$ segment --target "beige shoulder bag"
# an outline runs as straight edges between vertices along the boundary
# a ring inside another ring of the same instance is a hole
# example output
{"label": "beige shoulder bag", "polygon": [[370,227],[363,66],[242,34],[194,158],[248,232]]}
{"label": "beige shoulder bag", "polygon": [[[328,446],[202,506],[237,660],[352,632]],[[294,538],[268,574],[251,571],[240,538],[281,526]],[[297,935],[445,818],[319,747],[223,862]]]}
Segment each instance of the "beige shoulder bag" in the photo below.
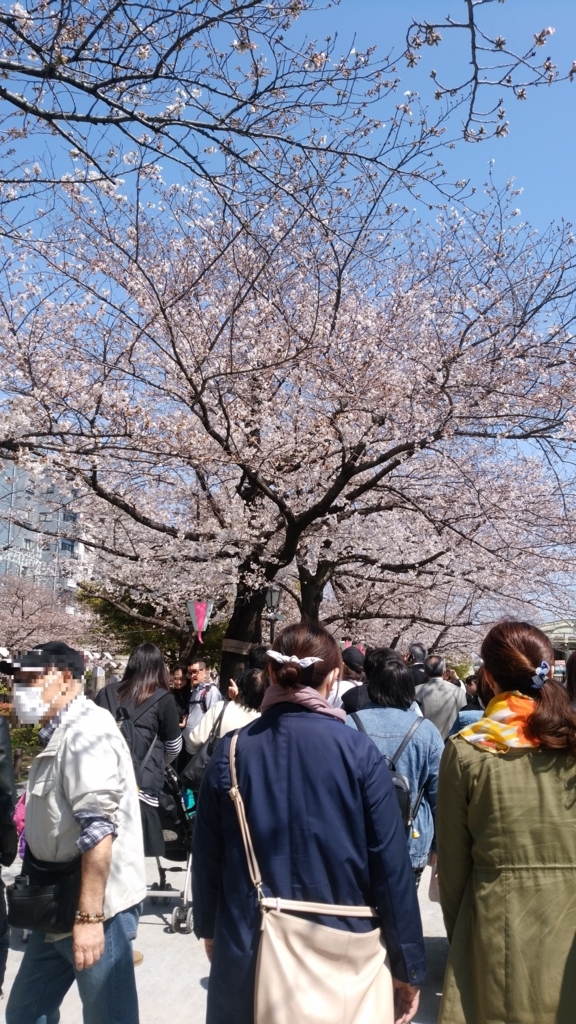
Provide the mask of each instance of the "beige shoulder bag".
{"label": "beige shoulder bag", "polygon": [[294,915],[300,913],[355,917],[377,917],[376,911],[369,907],[320,904],[265,897],[262,890],[262,879],[252,843],[236,772],[236,733],[231,740],[229,759],[232,787],[229,794],[235,805],[247,859],[250,877],[257,893],[262,917],[261,934],[256,971],[254,1024],[394,1024],[392,981],[387,954],[378,928],[365,933],[356,933],[319,925]]}

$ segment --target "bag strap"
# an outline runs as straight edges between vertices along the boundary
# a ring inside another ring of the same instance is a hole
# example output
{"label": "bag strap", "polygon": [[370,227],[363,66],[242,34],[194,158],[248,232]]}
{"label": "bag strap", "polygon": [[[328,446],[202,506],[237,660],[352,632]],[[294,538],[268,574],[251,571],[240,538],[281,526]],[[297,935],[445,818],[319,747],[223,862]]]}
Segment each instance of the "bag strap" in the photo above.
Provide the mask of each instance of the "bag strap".
{"label": "bag strap", "polygon": [[160,699],[168,693],[165,689],[159,688],[131,714],[129,716],[133,722],[136,722],[145,712],[158,703]]}
{"label": "bag strap", "polygon": [[363,733],[368,734],[358,714],[353,711],[350,716],[356,724],[358,730]]}
{"label": "bag strap", "polygon": [[138,772],[142,773],[151,755],[155,745],[158,737],[154,736],[149,748],[142,762],[138,767]]}
{"label": "bag strap", "polygon": [[206,714],[207,710],[206,698],[212,685],[211,683],[205,683],[200,685],[196,689],[197,695],[199,696],[199,700],[192,700],[192,695],[191,693],[190,704],[199,704],[204,714]]}
{"label": "bag strap", "polygon": [[422,802],[425,790],[425,785],[420,788],[416,801],[414,805],[411,809],[411,817],[412,821],[415,821]]}
{"label": "bag strap", "polygon": [[231,740],[229,755],[230,775],[232,784],[229,794],[234,803],[238,819],[247,859],[249,873],[252,883],[258,894],[259,900],[263,898],[261,874],[253,847],[246,817],[244,803],[238,785],[236,766],[236,750],[238,735],[236,731]]}
{"label": "bag strap", "polygon": [[334,916],[369,918],[379,917],[378,913],[373,908],[366,906],[353,907],[346,905],[340,905],[304,902],[272,897],[265,897],[260,900],[260,905],[264,910],[287,911]]}
{"label": "bag strap", "polygon": [[218,735],[225,712],[229,702],[222,701],[223,707],[219,714],[216,718],[208,738],[208,744],[213,745],[218,737]]}
{"label": "bag strap", "polygon": [[410,741],[424,720],[422,717],[418,717],[417,719],[410,728],[392,759],[395,767],[398,760],[408,745]]}
{"label": "bag strap", "polygon": [[352,906],[302,902],[270,897],[265,897],[262,888],[262,876],[255,854],[246,817],[245,808],[238,784],[236,768],[236,752],[238,732],[232,735],[229,753],[229,763],[232,787],[228,793],[234,802],[246,855],[250,877],[258,896],[260,906],[262,910],[285,910],[306,913],[322,914],[340,916],[373,918],[378,916],[376,910],[367,906]]}

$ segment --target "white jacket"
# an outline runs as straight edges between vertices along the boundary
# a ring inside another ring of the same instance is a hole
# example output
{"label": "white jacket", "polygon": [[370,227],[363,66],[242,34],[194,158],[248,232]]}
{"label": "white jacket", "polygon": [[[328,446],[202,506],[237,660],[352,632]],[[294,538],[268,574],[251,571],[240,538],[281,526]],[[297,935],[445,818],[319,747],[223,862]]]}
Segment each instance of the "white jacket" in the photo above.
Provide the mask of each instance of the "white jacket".
{"label": "white jacket", "polygon": [[33,854],[41,860],[56,862],[70,860],[78,855],[76,841],[81,831],[73,816],[75,811],[88,810],[108,818],[116,825],[117,835],[112,844],[111,866],[105,892],[104,913],[106,919],[141,902],[146,894],[145,870],[140,810],[136,783],[130,752],[111,714],[80,694],[66,709],[59,724],[46,747],[33,761],[28,778],[25,828],[26,840]]}
{"label": "white jacket", "polygon": [[[184,740],[187,751],[191,754],[195,754],[208,739],[215,723],[222,711],[222,703],[218,702],[210,707],[198,725],[194,729],[184,728]],[[241,728],[260,717],[260,712],[246,708],[234,701],[230,701],[225,707],[223,717],[218,730],[218,739],[228,732]]]}

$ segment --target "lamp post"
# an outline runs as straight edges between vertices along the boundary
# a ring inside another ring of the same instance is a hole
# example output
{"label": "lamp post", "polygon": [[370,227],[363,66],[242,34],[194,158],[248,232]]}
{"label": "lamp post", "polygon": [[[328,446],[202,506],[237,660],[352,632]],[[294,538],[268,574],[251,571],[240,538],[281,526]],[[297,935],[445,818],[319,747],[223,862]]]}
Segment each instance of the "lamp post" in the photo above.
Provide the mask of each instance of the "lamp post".
{"label": "lamp post", "polygon": [[277,621],[284,621],[284,616],[278,613],[281,591],[277,585],[272,585],[267,588],[265,598],[268,611],[267,619],[270,624],[270,644],[274,644],[275,626]]}

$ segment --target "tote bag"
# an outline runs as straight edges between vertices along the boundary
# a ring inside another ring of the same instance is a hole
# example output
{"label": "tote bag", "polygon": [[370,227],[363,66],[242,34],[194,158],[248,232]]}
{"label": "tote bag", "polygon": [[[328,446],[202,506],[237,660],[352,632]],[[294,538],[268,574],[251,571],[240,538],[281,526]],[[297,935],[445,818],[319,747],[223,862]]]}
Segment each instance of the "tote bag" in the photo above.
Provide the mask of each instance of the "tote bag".
{"label": "tote bag", "polygon": [[265,897],[262,890],[262,878],[253,847],[236,773],[236,733],[231,740],[229,759],[232,786],[230,794],[235,806],[245,849],[250,877],[258,896],[262,919],[255,983],[255,1024],[394,1024],[393,989],[389,962],[379,927],[366,933],[356,933],[328,927],[300,918],[297,914],[317,914],[338,916],[376,918],[376,911],[369,907],[320,904]]}

